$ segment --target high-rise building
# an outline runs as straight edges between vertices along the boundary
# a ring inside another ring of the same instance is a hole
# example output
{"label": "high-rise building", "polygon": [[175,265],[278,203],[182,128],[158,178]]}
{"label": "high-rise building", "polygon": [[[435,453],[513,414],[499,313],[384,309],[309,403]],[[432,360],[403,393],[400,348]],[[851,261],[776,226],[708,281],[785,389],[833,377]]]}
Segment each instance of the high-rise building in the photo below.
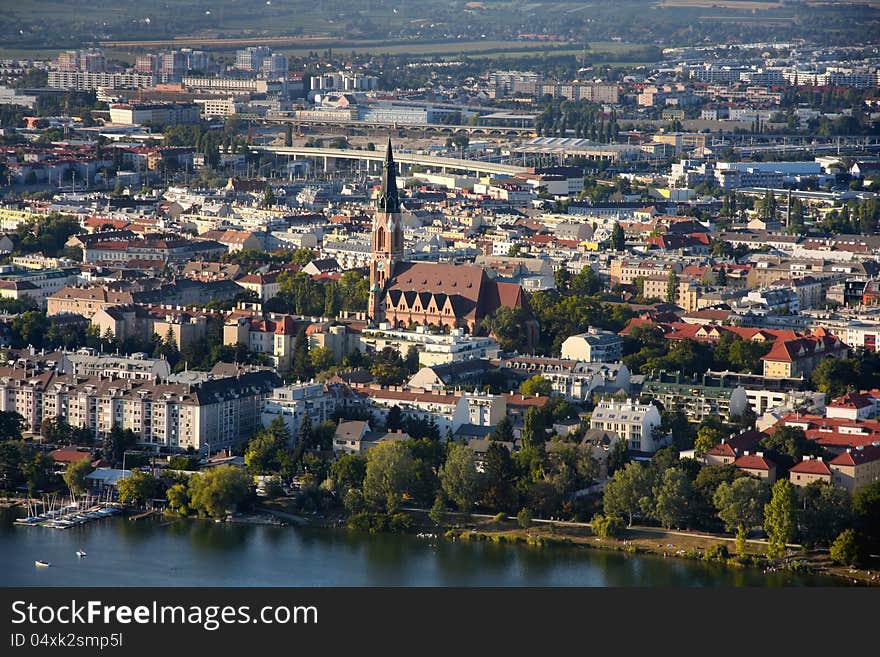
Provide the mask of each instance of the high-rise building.
{"label": "high-rise building", "polygon": [[136,56],[134,70],[140,73],[147,73],[154,74],[158,72],[159,59],[157,55],[153,53]]}
{"label": "high-rise building", "polygon": [[159,75],[162,82],[178,82],[186,72],[187,66],[187,57],[185,53],[181,51],[174,50],[162,52],[159,67]]}
{"label": "high-rise building", "polygon": [[246,71],[255,72],[262,70],[264,61],[271,56],[271,50],[263,45],[256,47],[250,47],[236,52],[236,59],[235,68]]}
{"label": "high-rise building", "polygon": [[288,58],[284,54],[274,53],[263,61],[262,68],[263,73],[268,77],[279,77],[286,76],[288,71]]}
{"label": "high-rise building", "polygon": [[207,72],[210,67],[210,59],[207,52],[203,51],[186,48],[181,50],[186,59],[186,67],[187,71],[194,71]]}

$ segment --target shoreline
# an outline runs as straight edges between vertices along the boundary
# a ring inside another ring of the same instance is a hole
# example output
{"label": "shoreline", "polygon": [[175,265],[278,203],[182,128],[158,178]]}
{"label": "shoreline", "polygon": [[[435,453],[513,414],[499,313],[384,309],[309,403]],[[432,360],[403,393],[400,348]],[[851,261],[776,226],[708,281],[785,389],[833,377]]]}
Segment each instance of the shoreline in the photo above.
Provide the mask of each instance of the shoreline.
{"label": "shoreline", "polygon": [[831,564],[826,551],[814,550],[801,553],[790,549],[782,560],[769,561],[762,551],[754,549],[760,541],[751,541],[747,550],[747,562],[732,554],[725,558],[706,558],[707,551],[716,545],[725,545],[733,540],[726,537],[702,536],[696,540],[705,545],[699,546],[689,541],[683,541],[680,535],[638,527],[626,528],[621,538],[603,538],[581,532],[571,532],[557,525],[552,531],[537,526],[528,529],[499,527],[489,528],[472,525],[447,529],[439,533],[454,540],[472,540],[516,544],[530,547],[559,546],[651,556],[721,564],[733,568],[748,568],[761,570],[765,573],[784,572],[832,577],[850,585],[880,586],[880,571],[855,569]]}
{"label": "shoreline", "polygon": [[[770,561],[766,557],[767,540],[747,539],[747,556],[752,563],[745,563],[732,553],[736,537],[685,530],[667,530],[658,527],[636,526],[625,528],[621,538],[602,538],[594,535],[588,523],[534,519],[528,531],[520,528],[515,517],[474,513],[446,512],[444,525],[438,526],[427,517],[428,510],[413,507],[400,508],[414,523],[407,533],[413,535],[427,531],[447,540],[483,540],[491,542],[517,544],[533,547],[556,545],[641,555],[720,563],[732,568],[751,568],[770,572],[789,572],[832,577],[849,585],[880,586],[880,569],[854,569],[833,564],[826,549],[809,549],[790,544],[783,559]],[[285,512],[283,502],[275,501],[273,510],[264,505],[257,510],[281,517],[297,517],[297,525],[337,529],[346,527],[346,515],[332,513],[316,519]],[[715,546],[724,546],[730,553],[726,559],[707,559],[705,554]]]}
{"label": "shoreline", "polygon": [[[768,573],[783,572],[831,577],[846,585],[880,586],[880,570],[851,568],[832,564],[826,550],[809,550],[791,545],[782,560],[767,560],[765,553],[766,541],[752,538],[747,541],[747,556],[743,559],[731,553],[726,557],[706,558],[707,552],[718,546],[731,547],[736,538],[721,535],[636,526],[624,528],[622,536],[605,538],[595,536],[587,523],[567,521],[534,520],[529,528],[523,530],[514,517],[446,512],[446,522],[439,526],[427,518],[427,510],[410,507],[402,510],[412,521],[412,526],[403,533],[412,536],[429,533],[443,540],[482,541],[531,547],[559,546],[720,564],[733,568],[750,568]],[[224,519],[219,524],[308,527],[349,531],[344,514],[333,513],[314,517],[290,512],[276,501]],[[212,519],[158,512],[127,515],[129,521],[151,518],[158,521],[195,520],[216,522]]]}

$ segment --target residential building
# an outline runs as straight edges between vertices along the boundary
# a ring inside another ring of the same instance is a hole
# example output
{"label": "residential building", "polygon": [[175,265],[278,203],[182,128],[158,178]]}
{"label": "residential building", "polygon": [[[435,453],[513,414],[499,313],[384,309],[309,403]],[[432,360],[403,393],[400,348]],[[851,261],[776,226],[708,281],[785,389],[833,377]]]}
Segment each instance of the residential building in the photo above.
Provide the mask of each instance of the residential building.
{"label": "residential building", "polygon": [[623,340],[616,333],[592,327],[587,332],[568,337],[561,345],[561,355],[563,359],[577,360],[584,362],[617,362],[621,360]]}
{"label": "residential building", "polygon": [[666,444],[666,437],[657,435],[661,422],[659,411],[654,404],[642,404],[629,400],[603,400],[594,409],[590,419],[590,428],[616,432],[622,439],[627,440],[627,445],[630,450],[651,453],[655,452]]}
{"label": "residential building", "polygon": [[256,316],[231,316],[224,325],[223,338],[224,344],[231,345],[240,344],[257,353],[267,354],[272,364],[278,371],[285,372],[291,370],[293,363],[293,348],[296,332],[292,316],[269,313],[264,317]]}
{"label": "residential building", "polygon": [[281,418],[291,436],[291,447],[295,446],[299,438],[298,433],[304,419],[307,415],[314,426],[332,418],[337,406],[337,397],[328,387],[321,383],[304,383],[303,382],[275,388],[272,392],[264,401],[261,413],[263,426],[268,426],[277,418]]}

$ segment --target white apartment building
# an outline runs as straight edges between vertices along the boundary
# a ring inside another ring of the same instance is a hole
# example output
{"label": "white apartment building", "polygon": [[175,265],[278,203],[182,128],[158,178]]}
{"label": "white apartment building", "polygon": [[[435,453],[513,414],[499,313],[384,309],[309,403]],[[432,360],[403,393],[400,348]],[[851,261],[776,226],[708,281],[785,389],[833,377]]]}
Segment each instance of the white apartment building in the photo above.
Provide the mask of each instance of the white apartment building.
{"label": "white apartment building", "polygon": [[385,388],[378,386],[356,386],[355,391],[373,410],[384,421],[389,410],[395,406],[399,407],[404,415],[427,421],[434,421],[438,427],[441,438],[448,432],[454,434],[463,424],[471,424],[488,427],[496,425],[507,413],[506,397],[479,392],[458,392],[452,393],[423,391],[395,387]]}
{"label": "white apartment building", "polygon": [[590,420],[590,428],[616,432],[626,442],[630,450],[652,453],[664,446],[667,442],[665,437],[655,437],[655,429],[659,428],[661,421],[660,414],[656,406],[652,404],[642,404],[629,400],[620,401],[614,400],[603,400],[595,407]]}
{"label": "white apartment building", "polygon": [[93,72],[50,70],[48,74],[47,87],[51,88],[83,91],[96,90],[100,88],[147,88],[155,85],[155,75],[148,73],[127,72],[123,73],[115,72]]}
{"label": "white apartment building", "polygon": [[622,338],[613,332],[601,330],[591,326],[587,332],[571,336],[564,341],[561,346],[561,358],[588,362],[618,362],[622,356]]}
{"label": "white apartment building", "polygon": [[390,323],[382,322],[377,329],[364,329],[360,335],[360,350],[377,352],[387,347],[395,349],[404,357],[411,347],[415,347],[419,352],[419,361],[422,366],[432,366],[469,360],[498,358],[500,347],[494,338],[466,335],[462,329],[453,329],[448,333],[429,333],[424,326],[417,326],[414,331],[393,329]]}
{"label": "white apartment building", "polygon": [[337,400],[336,395],[326,388],[324,384],[309,382],[289,385],[275,388],[268,398],[264,400],[261,414],[262,424],[267,427],[277,418],[282,418],[292,438],[292,444],[295,445],[298,439],[298,433],[304,416],[308,414],[313,426],[332,418],[337,406]]}

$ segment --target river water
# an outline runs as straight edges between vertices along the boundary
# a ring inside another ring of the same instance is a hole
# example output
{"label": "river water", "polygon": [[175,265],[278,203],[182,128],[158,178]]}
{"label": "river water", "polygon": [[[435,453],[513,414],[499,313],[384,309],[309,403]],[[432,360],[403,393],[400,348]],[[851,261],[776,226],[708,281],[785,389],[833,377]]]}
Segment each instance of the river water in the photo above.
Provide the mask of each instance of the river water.
{"label": "river water", "polygon": [[[839,584],[839,580],[822,576],[781,573],[764,574],[760,570],[733,568],[701,562],[562,546],[539,548],[478,542],[425,539],[409,535],[368,535],[340,529],[265,526],[199,521],[131,520],[113,517],[66,530],[12,525],[13,513],[3,509],[0,514],[0,586],[331,586],[599,586],[810,586]],[[51,562],[51,568],[35,568],[36,558]],[[85,549],[87,557],[77,558],[76,550]]]}

